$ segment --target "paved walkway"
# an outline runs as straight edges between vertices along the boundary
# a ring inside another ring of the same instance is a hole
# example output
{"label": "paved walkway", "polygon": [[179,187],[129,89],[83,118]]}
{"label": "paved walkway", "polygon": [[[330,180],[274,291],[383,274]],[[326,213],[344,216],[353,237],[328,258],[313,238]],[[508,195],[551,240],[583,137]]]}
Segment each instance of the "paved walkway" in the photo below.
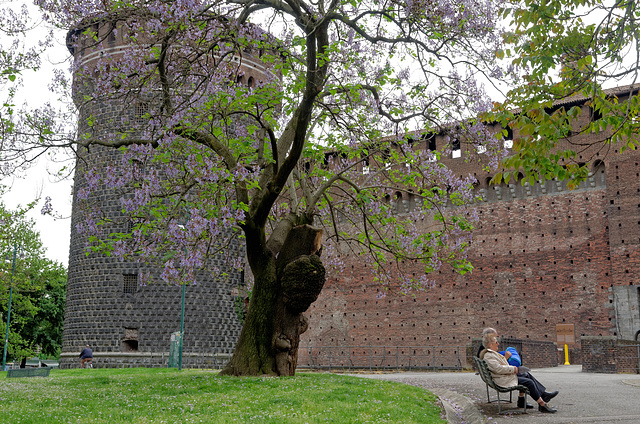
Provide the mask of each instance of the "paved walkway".
{"label": "paved walkway", "polygon": [[[414,372],[400,373],[358,375],[362,377],[390,380],[426,388],[440,397],[447,411],[447,417],[451,423],[477,424],[486,422],[493,424],[553,423],[640,423],[640,376],[631,374],[606,374],[582,373],[580,365],[551,367],[531,371],[549,390],[559,390],[560,394],[549,404],[559,410],[556,414],[542,414],[535,408],[525,415],[505,411],[517,411],[515,404],[503,404],[503,415],[498,415],[496,403],[488,404],[485,386],[480,377],[471,372],[430,372],[418,373]],[[495,399],[495,391],[490,390],[491,399]]]}

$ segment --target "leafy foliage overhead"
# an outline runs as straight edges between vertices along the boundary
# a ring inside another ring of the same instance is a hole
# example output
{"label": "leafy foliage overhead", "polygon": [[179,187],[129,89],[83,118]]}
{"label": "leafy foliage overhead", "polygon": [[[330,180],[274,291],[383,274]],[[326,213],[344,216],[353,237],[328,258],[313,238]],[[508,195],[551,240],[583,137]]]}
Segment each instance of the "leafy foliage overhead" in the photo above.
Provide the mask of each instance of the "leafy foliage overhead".
{"label": "leafy foliage overhead", "polygon": [[[123,147],[126,173],[85,170],[88,186],[78,197],[89,200],[91,189],[103,183],[121,190],[123,210],[134,224],[134,232],[103,239],[98,226],[106,221],[97,208],[81,230],[90,237],[93,248],[121,257],[163,258],[166,280],[193,280],[192,270],[202,267],[207,256],[228,250],[220,235],[256,227],[276,228],[280,222],[324,224],[334,253],[350,244],[359,254],[366,250],[379,273],[385,274],[384,257],[425,261],[428,272],[451,260],[464,270],[464,262],[456,262],[472,224],[462,208],[449,217],[443,208],[447,201],[462,204],[472,201],[472,177],[451,172],[443,161],[460,140],[492,154],[494,166],[504,151],[490,129],[468,119],[492,107],[477,78],[507,78],[494,59],[502,41],[495,1],[313,3],[164,1],[124,2],[53,2],[39,1],[50,21],[73,29],[69,43],[76,56],[74,71],[74,100],[83,118],[76,138],[69,135],[68,145]],[[422,206],[413,220],[398,220],[392,212],[397,192],[410,192]],[[94,106],[115,103],[139,106],[136,112],[107,118]],[[111,36],[128,48],[98,57],[90,55],[108,43]],[[264,75],[249,87],[244,65],[257,62]],[[425,148],[425,133],[443,135],[436,152]],[[426,214],[435,224],[427,234],[411,224]],[[419,277],[408,284],[424,285],[429,278]],[[405,134],[420,129],[409,139]]]}
{"label": "leafy foliage overhead", "polygon": [[518,129],[521,135],[515,144],[515,154],[507,159],[504,164],[506,171],[497,178],[508,177],[510,172],[525,172],[530,180],[557,177],[571,180],[576,183],[586,178],[589,171],[587,164],[597,158],[604,160],[611,151],[613,144],[621,152],[628,148],[635,149],[638,145],[640,102],[638,96],[638,73],[640,69],[639,36],[640,10],[636,1],[551,0],[543,2],[527,0],[509,3],[502,14],[511,21],[511,31],[506,38],[507,44],[499,56],[511,59],[525,74],[521,84],[514,87],[507,96],[507,101],[489,118]]}

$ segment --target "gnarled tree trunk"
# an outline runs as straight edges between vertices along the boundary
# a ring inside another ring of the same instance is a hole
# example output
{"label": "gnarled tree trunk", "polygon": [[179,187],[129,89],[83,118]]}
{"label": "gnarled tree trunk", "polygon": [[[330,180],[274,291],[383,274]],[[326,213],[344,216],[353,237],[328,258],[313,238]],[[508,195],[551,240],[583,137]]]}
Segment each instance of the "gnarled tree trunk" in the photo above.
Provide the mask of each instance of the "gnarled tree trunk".
{"label": "gnarled tree trunk", "polygon": [[231,359],[221,373],[228,375],[266,375],[291,376],[295,374],[300,335],[308,329],[307,320],[303,314],[317,298],[325,282],[325,270],[320,258],[322,230],[306,225],[291,228],[278,255],[267,255],[261,262],[252,264],[255,281],[248,313],[237,346]]}

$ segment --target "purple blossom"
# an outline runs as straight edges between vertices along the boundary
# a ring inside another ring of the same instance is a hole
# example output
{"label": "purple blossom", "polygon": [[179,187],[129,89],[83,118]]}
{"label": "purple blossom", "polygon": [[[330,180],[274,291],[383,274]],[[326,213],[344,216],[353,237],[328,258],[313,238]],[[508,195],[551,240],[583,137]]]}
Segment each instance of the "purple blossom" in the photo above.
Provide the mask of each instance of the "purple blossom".
{"label": "purple blossom", "polygon": [[45,196],[45,201],[42,207],[41,212],[42,215],[50,215],[53,211],[52,200],[50,196]]}

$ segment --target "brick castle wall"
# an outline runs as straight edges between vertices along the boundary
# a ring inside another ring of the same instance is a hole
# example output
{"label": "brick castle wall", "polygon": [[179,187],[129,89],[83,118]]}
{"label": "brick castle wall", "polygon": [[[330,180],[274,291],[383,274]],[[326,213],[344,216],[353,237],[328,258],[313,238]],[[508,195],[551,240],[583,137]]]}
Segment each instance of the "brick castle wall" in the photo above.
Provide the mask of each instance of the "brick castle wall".
{"label": "brick castle wall", "polygon": [[[574,362],[580,363],[580,336],[605,336],[631,338],[640,327],[639,305],[640,301],[640,156],[634,149],[621,152],[612,147],[611,152],[588,150],[575,159],[592,161],[592,175],[575,190],[568,190],[566,184],[558,181],[535,182],[534,186],[517,184],[488,185],[490,175],[473,160],[447,159],[461,175],[472,173],[479,181],[478,191],[484,200],[476,205],[480,219],[469,253],[474,272],[461,276],[448,269],[443,269],[432,275],[436,285],[411,296],[395,295],[392,289],[385,298],[375,298],[378,290],[366,265],[355,256],[343,257],[347,268],[339,275],[330,275],[322,294],[308,312],[310,324],[308,332],[302,336],[301,346],[464,346],[479,336],[486,326],[496,327],[502,336],[529,341],[556,342],[556,324],[571,324],[575,326],[576,343],[570,346]],[[575,137],[582,142],[594,141],[603,134],[588,134]],[[417,264],[405,263],[408,271],[423,272]],[[413,207],[412,199],[402,199],[404,211]],[[564,360],[563,354],[547,352],[548,356]]]}

